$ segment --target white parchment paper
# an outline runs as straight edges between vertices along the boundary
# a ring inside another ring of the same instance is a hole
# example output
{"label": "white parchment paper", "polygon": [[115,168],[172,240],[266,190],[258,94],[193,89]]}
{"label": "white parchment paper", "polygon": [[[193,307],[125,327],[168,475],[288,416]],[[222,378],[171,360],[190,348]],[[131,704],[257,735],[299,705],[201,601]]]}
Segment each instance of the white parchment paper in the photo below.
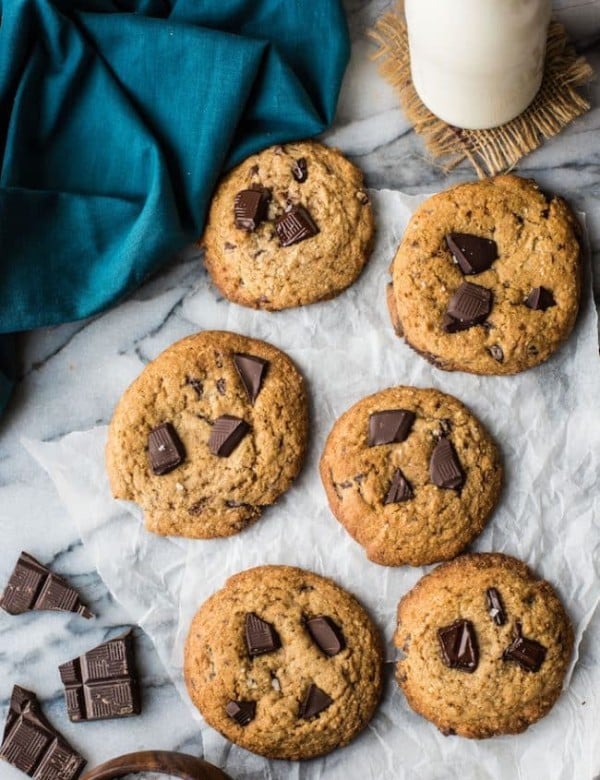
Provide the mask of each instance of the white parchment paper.
{"label": "white parchment paper", "polygon": [[[390,191],[372,192],[379,233],[374,256],[359,282],[339,298],[326,303],[275,314],[253,312],[217,298],[205,280],[185,303],[184,314],[190,323],[189,333],[204,328],[229,329],[267,340],[290,353],[307,378],[312,401],[312,438],[307,465],[293,488],[252,527],[234,538],[212,541],[192,541],[158,538],[144,531],[138,507],[111,500],[103,463],[106,427],[69,435],[55,443],[23,442],[49,473],[109,589],[151,637],[182,696],[188,701],[181,673],[183,645],[189,623],[197,607],[235,571],[266,563],[292,563],[332,577],[359,597],[380,626],[388,646],[388,682],[381,706],[367,730],[349,746],[319,760],[297,764],[267,761],[232,745],[206,725],[190,703],[202,732],[205,757],[238,778],[357,780],[387,778],[427,780],[529,778],[590,780],[600,769],[599,727],[600,717],[599,543],[600,377],[596,313],[592,302],[588,263],[582,312],[571,340],[549,363],[518,376],[496,378],[444,373],[430,366],[393,335],[385,304],[386,272],[412,210],[421,200]],[[500,505],[473,550],[505,552],[520,557],[557,586],[575,626],[577,647],[566,690],[551,713],[523,735],[475,741],[443,736],[430,724],[411,712],[393,680],[393,636],[396,604],[427,569],[390,569],[371,564],[329,512],[316,468],[324,440],[335,419],[362,396],[395,384],[435,387],[458,396],[476,413],[500,443],[506,466],[506,485]]]}

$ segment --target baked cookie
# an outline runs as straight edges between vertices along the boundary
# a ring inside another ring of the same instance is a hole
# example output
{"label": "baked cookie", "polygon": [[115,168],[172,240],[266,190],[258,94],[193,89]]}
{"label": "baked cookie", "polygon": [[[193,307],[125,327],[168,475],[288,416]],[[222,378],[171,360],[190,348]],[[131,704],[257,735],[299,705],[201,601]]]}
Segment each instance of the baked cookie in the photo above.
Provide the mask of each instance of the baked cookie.
{"label": "baked cookie", "polygon": [[320,464],[320,474],[332,512],[357,542],[363,546],[369,559],[383,565],[421,565],[452,558],[462,551],[483,529],[499,498],[503,472],[497,448],[488,433],[463,404],[453,397],[436,390],[410,387],[393,387],[362,399],[337,420],[327,440]]}
{"label": "baked cookie", "polygon": [[520,733],[550,710],[560,693],[573,648],[573,632],[562,605],[550,584],[538,578],[520,560],[501,554],[469,554],[440,566],[420,580],[400,602],[395,643],[403,655],[397,665],[396,678],[412,708],[437,726],[443,733],[475,738]]}
{"label": "baked cookie", "polygon": [[250,157],[226,175],[216,190],[209,212],[206,230],[201,242],[205,248],[205,264],[214,282],[227,299],[254,308],[277,310],[303,305],[335,297],[357,279],[370,255],[374,230],[372,211],[361,172],[337,151],[312,141],[272,147]]}
{"label": "baked cookie", "polygon": [[303,378],[287,355],[269,344],[232,333],[207,331],[177,341],[146,367],[121,398],[110,425],[106,454],[108,472],[114,497],[134,501],[144,509],[146,528],[156,534],[203,538],[221,537],[235,534],[259,518],[263,508],[271,504],[291,485],[303,462],[307,439],[307,400]]}
{"label": "baked cookie", "polygon": [[581,280],[579,226],[570,208],[560,197],[546,197],[534,182],[509,175],[456,186],[425,201],[412,217],[392,265],[392,282],[388,287],[388,303],[395,330],[412,347],[441,369],[466,371],[477,374],[515,374],[545,361],[572,332],[579,308]]}
{"label": "baked cookie", "polygon": [[319,756],[347,744],[368,724],[379,701],[382,685],[383,652],[379,635],[369,616],[353,596],[330,580],[304,570],[287,566],[263,566],[244,571],[230,578],[222,589],[204,603],[192,622],[185,649],[184,674],[190,697],[209,724],[233,742],[251,751],[271,758],[295,760]]}

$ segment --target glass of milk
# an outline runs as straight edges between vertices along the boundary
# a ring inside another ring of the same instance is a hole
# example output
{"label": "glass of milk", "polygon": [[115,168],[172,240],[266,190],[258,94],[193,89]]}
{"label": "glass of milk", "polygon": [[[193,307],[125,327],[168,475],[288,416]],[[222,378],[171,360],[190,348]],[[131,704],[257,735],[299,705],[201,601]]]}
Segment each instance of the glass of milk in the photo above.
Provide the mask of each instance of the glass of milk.
{"label": "glass of milk", "polygon": [[412,78],[416,90],[424,104],[435,114],[447,123],[466,129],[490,128],[506,123],[524,111],[533,100],[540,87],[543,74],[547,32],[551,14],[552,0],[405,0],[405,10],[409,39]]}

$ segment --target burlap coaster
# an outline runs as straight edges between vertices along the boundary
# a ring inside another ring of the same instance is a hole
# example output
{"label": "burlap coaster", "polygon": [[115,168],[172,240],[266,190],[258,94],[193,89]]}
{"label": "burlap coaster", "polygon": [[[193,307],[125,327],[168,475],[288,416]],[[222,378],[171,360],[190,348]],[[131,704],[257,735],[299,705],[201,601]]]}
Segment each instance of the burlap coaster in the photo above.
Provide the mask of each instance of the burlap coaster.
{"label": "burlap coaster", "polygon": [[539,93],[527,110],[509,123],[490,130],[462,130],[444,122],[429,111],[417,95],[411,80],[407,32],[400,1],[396,10],[384,15],[369,34],[379,47],[373,58],[380,61],[380,73],[397,90],[404,113],[418,134],[422,136],[433,158],[441,158],[444,169],[449,170],[465,159],[469,160],[480,178],[508,171],[524,156],[537,148],[547,139],[557,134],[571,122],[591,108],[589,103],[576,90],[590,81],[594,75],[591,67],[583,57],[579,57],[569,43],[564,26],[553,21],[549,29],[544,77]]}

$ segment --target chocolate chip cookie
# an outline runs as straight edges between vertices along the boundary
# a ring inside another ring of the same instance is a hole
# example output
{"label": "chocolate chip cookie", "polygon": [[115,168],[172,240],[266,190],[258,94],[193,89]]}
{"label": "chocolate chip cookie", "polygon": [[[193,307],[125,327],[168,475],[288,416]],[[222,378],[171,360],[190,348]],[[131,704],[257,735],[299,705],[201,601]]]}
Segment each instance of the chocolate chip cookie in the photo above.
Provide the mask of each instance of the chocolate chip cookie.
{"label": "chocolate chip cookie", "polygon": [[370,618],[354,597],[330,580],[301,569],[285,566],[262,566],[239,573],[229,579],[223,588],[204,603],[193,620],[187,640],[184,667],[185,678],[190,697],[209,724],[233,742],[251,751],[271,758],[295,760],[315,757],[347,744],[371,719],[380,697],[382,682],[382,647],[378,633]]}
{"label": "chocolate chip cookie", "polygon": [[146,367],[121,398],[110,425],[106,454],[109,477],[114,497],[134,501],[144,509],[147,529],[159,534],[203,538],[233,535],[249,525],[291,485],[303,462],[307,439],[307,399],[302,376],[287,355],[269,344],[230,332],[205,331],[176,342]]}
{"label": "chocolate chip cookie", "polygon": [[337,151],[312,141],[273,147],[252,156],[225,176],[214,194],[202,243],[205,248],[205,264],[215,284],[228,300],[250,307],[271,310],[285,309],[335,297],[357,279],[370,255],[374,230],[372,211],[360,171]]}
{"label": "chocolate chip cookie", "polygon": [[327,440],[320,464],[320,474],[332,512],[357,542],[363,546],[369,559],[383,565],[422,565],[455,557],[482,531],[499,498],[503,472],[497,448],[488,433],[463,404],[456,399],[437,390],[408,387],[394,387],[364,398],[347,411],[335,424]]}
{"label": "chocolate chip cookie", "polygon": [[470,554],[440,566],[422,579],[400,602],[395,643],[402,655],[397,665],[396,679],[414,710],[431,721],[444,733],[476,738],[519,733],[549,712],[560,694],[573,647],[573,632],[560,600],[549,583],[538,578],[520,560],[501,554]]}
{"label": "chocolate chip cookie", "polygon": [[388,287],[388,303],[395,330],[413,348],[441,369],[466,371],[477,374],[515,374],[545,361],[571,333],[578,313],[581,283],[579,226],[570,208],[561,198],[545,196],[533,181],[509,175],[456,186],[427,200],[413,215],[392,265],[392,282]]}

